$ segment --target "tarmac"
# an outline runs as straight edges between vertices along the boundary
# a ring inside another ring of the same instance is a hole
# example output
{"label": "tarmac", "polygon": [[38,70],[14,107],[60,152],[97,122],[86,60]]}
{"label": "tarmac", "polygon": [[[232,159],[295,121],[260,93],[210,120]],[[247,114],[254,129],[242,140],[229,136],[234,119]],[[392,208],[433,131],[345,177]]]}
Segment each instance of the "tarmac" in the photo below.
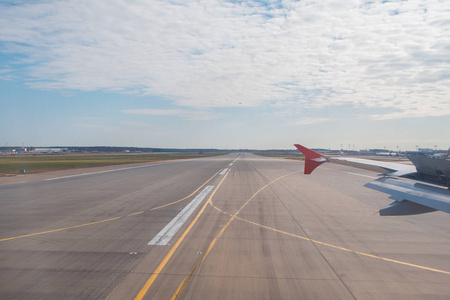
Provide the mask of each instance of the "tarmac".
{"label": "tarmac", "polygon": [[[0,178],[0,299],[449,299],[450,292],[450,216],[441,212],[405,217],[380,217],[377,211],[391,202],[388,195],[363,187],[365,183],[377,178],[377,173],[329,163],[323,165],[310,175],[303,175],[303,161],[267,158],[247,153],[234,153],[225,156],[150,164],[65,171]],[[150,244],[157,236],[161,237],[162,244]]]}

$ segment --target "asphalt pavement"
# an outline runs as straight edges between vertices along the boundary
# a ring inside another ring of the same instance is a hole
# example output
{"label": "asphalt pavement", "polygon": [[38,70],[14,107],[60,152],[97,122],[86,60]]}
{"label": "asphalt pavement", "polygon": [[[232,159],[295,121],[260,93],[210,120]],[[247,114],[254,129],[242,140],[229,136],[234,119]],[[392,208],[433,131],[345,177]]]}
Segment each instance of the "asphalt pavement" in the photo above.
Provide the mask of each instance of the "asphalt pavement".
{"label": "asphalt pavement", "polygon": [[0,185],[0,299],[450,299],[450,215],[440,212],[404,217],[380,217],[377,211],[391,202],[385,194],[365,188],[364,184],[376,178],[378,174],[341,165],[325,164],[310,175],[302,175],[302,161],[267,158],[247,153],[233,153],[225,156],[114,168],[100,168],[73,173],[51,173],[20,182]]}

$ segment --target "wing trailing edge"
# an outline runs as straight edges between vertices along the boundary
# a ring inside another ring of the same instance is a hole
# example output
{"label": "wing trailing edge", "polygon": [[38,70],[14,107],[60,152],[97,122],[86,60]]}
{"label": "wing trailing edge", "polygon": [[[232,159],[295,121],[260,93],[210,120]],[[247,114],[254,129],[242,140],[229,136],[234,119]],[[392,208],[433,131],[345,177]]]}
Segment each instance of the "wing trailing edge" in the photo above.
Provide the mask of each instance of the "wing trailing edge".
{"label": "wing trailing edge", "polygon": [[414,173],[416,170],[414,166],[402,165],[393,163],[373,161],[364,159],[350,158],[331,158],[314,151],[296,143],[295,146],[305,157],[305,161],[304,174],[310,174],[316,168],[327,161],[331,162],[384,173],[385,176],[364,185],[367,187],[385,193],[389,194],[391,199],[395,200],[394,202],[379,211],[380,215],[385,216],[420,214],[439,210],[450,214],[450,191],[439,187],[421,183],[398,177]]}
{"label": "wing trailing edge", "polygon": [[391,199],[397,201],[380,210],[380,215],[400,215],[419,214],[439,210],[450,213],[450,190],[446,190],[442,188],[419,183],[413,181],[389,177],[383,177],[365,184],[366,187],[385,193],[389,194]]}

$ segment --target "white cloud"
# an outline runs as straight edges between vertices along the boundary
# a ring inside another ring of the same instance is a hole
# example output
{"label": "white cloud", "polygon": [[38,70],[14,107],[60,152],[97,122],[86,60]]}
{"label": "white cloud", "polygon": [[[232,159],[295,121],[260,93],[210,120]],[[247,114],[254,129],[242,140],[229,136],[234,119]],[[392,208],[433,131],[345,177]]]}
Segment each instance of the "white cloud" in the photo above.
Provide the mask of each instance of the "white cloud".
{"label": "white cloud", "polygon": [[220,117],[220,115],[206,111],[195,111],[191,110],[173,109],[130,109],[128,110],[122,110],[123,113],[131,114],[144,115],[168,116],[179,116],[186,119],[191,120],[210,120],[215,119]]}
{"label": "white cloud", "polygon": [[[287,109],[294,107],[313,107],[317,108],[347,104],[369,107],[391,108],[401,112],[382,115],[373,115],[373,119],[450,115],[450,2],[434,0],[390,1],[284,1],[266,7],[259,2],[193,1],[136,1],[114,0],[81,1],[70,0],[8,6],[0,6],[0,40],[4,51],[21,54],[17,60],[29,74],[28,84],[36,88],[86,91],[103,90],[140,93],[164,96],[181,106],[202,107],[258,106],[276,102]],[[218,117],[206,112],[178,112],[190,119],[203,119]]]}
{"label": "white cloud", "polygon": [[8,69],[0,69],[0,79],[3,80],[11,80],[16,79],[16,76],[12,75],[12,71],[14,70]]}
{"label": "white cloud", "polygon": [[301,118],[292,124],[293,125],[311,125],[326,122],[328,122],[332,120],[334,120],[329,118],[313,117],[305,117]]}

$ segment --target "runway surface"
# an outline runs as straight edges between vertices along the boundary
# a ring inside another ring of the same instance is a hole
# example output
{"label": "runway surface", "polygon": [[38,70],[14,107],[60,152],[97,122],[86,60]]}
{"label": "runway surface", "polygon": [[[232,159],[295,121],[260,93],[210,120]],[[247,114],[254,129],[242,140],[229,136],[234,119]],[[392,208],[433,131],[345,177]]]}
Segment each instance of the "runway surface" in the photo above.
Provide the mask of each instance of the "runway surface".
{"label": "runway surface", "polygon": [[450,215],[441,212],[405,217],[380,217],[376,212],[391,202],[385,194],[365,188],[364,184],[374,179],[377,173],[334,164],[325,164],[310,175],[302,175],[303,162],[262,157],[246,153],[235,153],[219,157],[179,161],[111,170],[84,170],[86,174],[45,176],[40,180],[14,184],[0,185],[0,299],[450,299]]}

